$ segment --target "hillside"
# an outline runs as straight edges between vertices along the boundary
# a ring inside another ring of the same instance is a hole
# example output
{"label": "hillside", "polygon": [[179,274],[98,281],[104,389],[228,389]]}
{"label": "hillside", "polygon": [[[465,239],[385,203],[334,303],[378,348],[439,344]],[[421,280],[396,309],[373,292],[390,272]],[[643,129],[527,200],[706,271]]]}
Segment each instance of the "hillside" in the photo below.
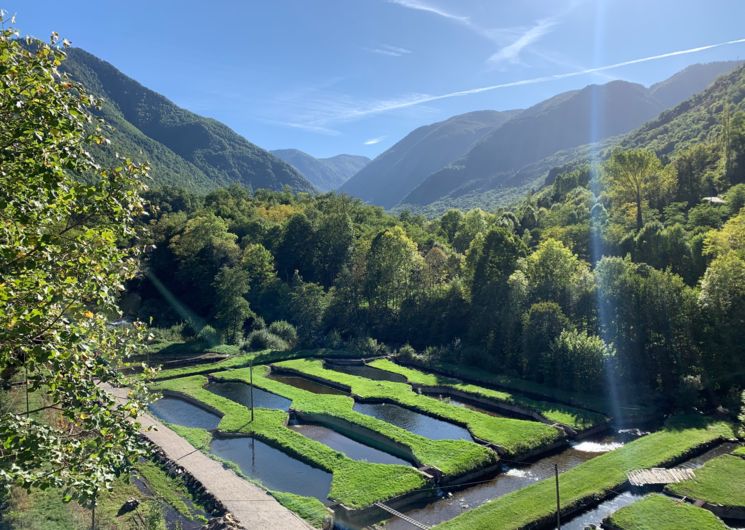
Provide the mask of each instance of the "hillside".
{"label": "hillside", "polygon": [[144,87],[118,70],[110,64],[80,49],[70,49],[62,67],[73,79],[81,83],[91,92],[104,100],[100,114],[112,128],[109,135],[116,146],[137,159],[148,161],[152,168],[151,174],[154,185],[173,184],[202,191],[220,186],[237,183],[254,188],[282,189],[285,185],[296,191],[314,191],[313,185],[288,164],[248,141],[218,121],[199,116],[176,105],[163,96]]}
{"label": "hillside", "polygon": [[446,166],[463,155],[487,134],[493,131],[519,113],[519,111],[478,111],[455,116],[447,120],[418,128],[380,155],[342,186],[339,191],[361,198],[368,202],[390,208],[399,203],[410,191],[414,189],[429,175]]}
{"label": "hillside", "polygon": [[671,106],[678,104],[712,82],[716,77],[735,68],[737,62],[720,62],[703,65],[694,65],[649,88],[622,81],[615,81],[602,85],[591,85],[581,90],[564,93],[531,107],[486,137],[462,158],[445,168],[431,175],[401,202],[408,205],[421,206],[440,201],[447,203],[459,200],[464,196],[483,194],[512,196],[523,192],[540,177],[534,170],[546,165],[538,162],[559,152],[607,139],[633,130]]}
{"label": "hillside", "polygon": [[299,172],[320,191],[325,192],[335,190],[369,163],[370,159],[365,156],[342,154],[327,158],[316,158],[302,151],[295,149],[282,149],[270,151],[273,155],[288,163]]}

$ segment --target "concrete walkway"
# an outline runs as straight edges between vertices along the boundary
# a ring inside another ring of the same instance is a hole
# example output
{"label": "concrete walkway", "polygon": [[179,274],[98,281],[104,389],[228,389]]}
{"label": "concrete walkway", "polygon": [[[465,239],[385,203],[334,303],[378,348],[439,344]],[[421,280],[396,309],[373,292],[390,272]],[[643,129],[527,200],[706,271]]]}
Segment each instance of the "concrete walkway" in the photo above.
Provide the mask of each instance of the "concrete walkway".
{"label": "concrete walkway", "polygon": [[[244,529],[251,530],[308,530],[313,529],[305,521],[283,506],[264,490],[240,477],[203,453],[151,415],[143,414],[138,419],[142,426],[141,432],[151,441],[162,449],[169,458],[184,468],[201,482],[203,486],[230,511]],[[128,388],[115,388],[108,385],[101,385],[119,400],[126,400]],[[152,426],[152,430],[147,429]]]}

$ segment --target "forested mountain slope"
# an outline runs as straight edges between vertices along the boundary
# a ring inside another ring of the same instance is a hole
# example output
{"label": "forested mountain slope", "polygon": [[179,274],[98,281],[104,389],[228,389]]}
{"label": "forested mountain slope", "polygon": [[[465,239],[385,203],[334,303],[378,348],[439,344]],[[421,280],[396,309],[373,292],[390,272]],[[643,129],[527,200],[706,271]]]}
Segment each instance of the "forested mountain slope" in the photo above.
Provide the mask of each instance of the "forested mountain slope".
{"label": "forested mountain slope", "polygon": [[256,188],[282,189],[285,185],[296,191],[313,191],[313,186],[291,166],[245,139],[220,122],[197,115],[176,105],[163,96],[144,87],[106,62],[81,49],[69,49],[62,67],[73,79],[81,83],[91,92],[104,100],[100,113],[113,130],[108,133],[115,145],[125,152],[149,162],[154,185],[169,184],[204,190],[235,183]]}
{"label": "forested mountain slope", "polygon": [[320,191],[325,192],[335,190],[369,163],[370,159],[365,156],[342,154],[326,158],[317,158],[297,149],[282,149],[270,151],[273,155],[285,161],[296,169]]}
{"label": "forested mountain slope", "polygon": [[718,76],[737,67],[736,61],[691,66],[665,81],[649,88],[622,81],[615,81],[602,85],[591,85],[581,90],[564,93],[529,108],[491,133],[471,149],[465,156],[427,178],[401,202],[406,205],[423,206],[439,201],[446,203],[480,194],[509,195],[509,191],[535,185],[537,179],[545,176],[546,164],[539,163],[545,158],[587,144],[604,140],[633,130],[671,106],[679,103],[710,83]]}
{"label": "forested mountain slope", "polygon": [[455,116],[450,119],[415,129],[404,138],[379,156],[341,187],[340,191],[363,199],[368,202],[386,207],[395,206],[412,190],[418,186],[428,175],[444,167],[464,154],[488,133],[494,130],[519,113],[519,111],[479,111]]}

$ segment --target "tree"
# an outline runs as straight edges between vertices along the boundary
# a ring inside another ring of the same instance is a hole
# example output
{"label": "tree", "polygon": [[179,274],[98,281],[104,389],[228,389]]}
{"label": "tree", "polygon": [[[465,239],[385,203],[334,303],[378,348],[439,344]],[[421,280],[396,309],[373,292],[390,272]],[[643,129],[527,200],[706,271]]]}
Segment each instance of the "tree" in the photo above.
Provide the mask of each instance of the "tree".
{"label": "tree", "polygon": [[374,308],[396,309],[409,292],[413,273],[421,267],[421,258],[418,253],[416,245],[406,234],[401,227],[397,226],[378,233],[372,240],[367,257],[367,271],[365,283],[365,288],[370,306]]}
{"label": "tree", "polygon": [[662,177],[662,166],[656,155],[651,151],[640,149],[631,150],[616,150],[604,167],[604,174],[609,194],[613,200],[621,204],[633,203],[636,214],[636,227],[639,231],[644,225],[643,207],[645,203],[659,192],[664,179]]}
{"label": "tree", "polygon": [[283,231],[282,238],[275,253],[278,275],[286,281],[292,279],[296,270],[306,280],[313,280],[315,276],[313,271],[315,232],[313,226],[304,214],[295,214],[289,220]]}
{"label": "tree", "polygon": [[239,266],[233,267],[224,266],[215,277],[213,284],[215,292],[215,320],[223,334],[223,338],[227,343],[236,344],[243,335],[244,322],[254,314],[244,296],[249,292],[249,275],[246,269]]}
{"label": "tree", "polygon": [[[0,418],[0,483],[7,487],[17,485],[26,488],[62,487],[67,498],[91,505],[100,489],[110,487],[116,475],[125,471],[145,450],[138,437],[138,423],[129,422],[144,408],[144,387],[131,381],[133,392],[125,402],[118,402],[98,384],[127,382],[116,368],[120,359],[133,353],[136,327],[112,326],[108,322],[119,314],[116,301],[124,281],[136,272],[138,252],[134,219],[143,213],[143,204],[138,194],[147,168],[113,156],[90,109],[96,104],[95,99],[57,70],[64,57],[55,34],[50,44],[19,40],[13,29],[0,30],[0,278],[0,380],[5,388],[12,383],[27,383],[26,390],[42,394],[45,409],[56,412],[56,421],[48,423],[31,411],[6,411]],[[106,166],[89,153],[97,145],[115,163]]]}

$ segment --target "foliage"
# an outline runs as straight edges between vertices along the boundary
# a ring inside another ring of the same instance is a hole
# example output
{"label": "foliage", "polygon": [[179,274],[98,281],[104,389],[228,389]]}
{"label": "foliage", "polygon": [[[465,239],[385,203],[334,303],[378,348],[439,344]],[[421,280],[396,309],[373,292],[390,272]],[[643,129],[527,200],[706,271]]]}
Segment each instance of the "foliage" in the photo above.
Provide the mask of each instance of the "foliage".
{"label": "foliage", "polygon": [[129,400],[119,404],[99,384],[107,382],[124,382],[116,363],[130,355],[139,333],[136,325],[112,326],[109,322],[118,316],[117,298],[127,280],[135,273],[139,249],[133,217],[143,214],[143,204],[138,194],[147,169],[127,159],[112,157],[113,165],[102,165],[88,153],[91,145],[107,146],[97,120],[90,114],[97,101],[57,70],[66,53],[57,46],[58,37],[54,34],[50,44],[18,39],[14,29],[3,28],[0,33],[0,151],[0,375],[3,385],[26,381],[30,391],[43,391],[48,398],[44,407],[60,411],[60,421],[50,425],[32,414],[5,412],[0,419],[0,480],[5,486],[16,485],[26,488],[63,488],[65,497],[86,504],[94,502],[98,492],[113,486],[116,476],[127,470],[144,449],[137,435],[138,425],[129,421],[142,410],[144,394],[137,385]]}

